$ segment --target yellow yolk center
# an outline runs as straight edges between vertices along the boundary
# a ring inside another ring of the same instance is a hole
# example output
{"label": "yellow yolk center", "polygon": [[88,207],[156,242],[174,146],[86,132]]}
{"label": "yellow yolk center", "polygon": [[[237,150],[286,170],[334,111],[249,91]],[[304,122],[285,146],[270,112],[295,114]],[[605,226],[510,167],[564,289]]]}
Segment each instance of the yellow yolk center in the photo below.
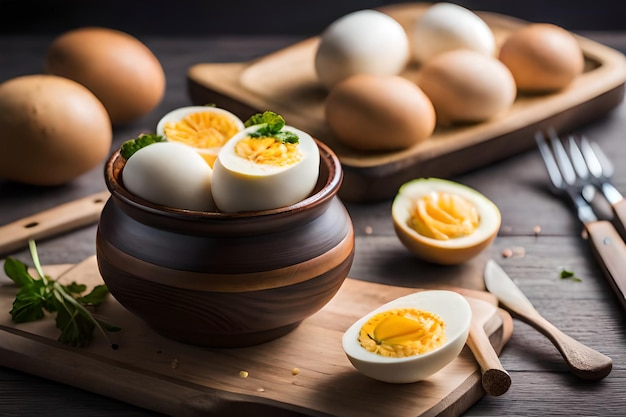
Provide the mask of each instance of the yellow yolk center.
{"label": "yellow yolk center", "polygon": [[439,316],[433,313],[413,308],[402,308],[379,313],[370,318],[362,327],[359,334],[359,343],[367,350],[388,357],[407,357],[426,353],[444,344],[446,340],[445,331],[445,324]]}
{"label": "yellow yolk center", "polygon": [[409,220],[409,225],[420,234],[427,237],[439,240],[445,240],[470,235],[477,229],[480,221],[477,209],[473,204],[464,198],[458,195],[445,192],[433,192],[423,196],[416,200],[414,209]]}
{"label": "yellow yolk center", "polygon": [[298,148],[297,144],[288,143],[284,143],[272,137],[266,137],[254,138],[249,136],[236,143],[235,151],[238,156],[258,164],[264,164],[276,166],[287,166],[296,163],[302,159],[302,155]]}
{"label": "yellow yolk center", "polygon": [[[181,142],[189,146],[202,150],[220,148],[233,136],[239,131],[239,127],[231,117],[218,113],[209,111],[190,113],[178,122],[169,122],[164,125],[164,134],[168,140]],[[202,155],[212,167],[216,154],[210,154],[202,153]]]}

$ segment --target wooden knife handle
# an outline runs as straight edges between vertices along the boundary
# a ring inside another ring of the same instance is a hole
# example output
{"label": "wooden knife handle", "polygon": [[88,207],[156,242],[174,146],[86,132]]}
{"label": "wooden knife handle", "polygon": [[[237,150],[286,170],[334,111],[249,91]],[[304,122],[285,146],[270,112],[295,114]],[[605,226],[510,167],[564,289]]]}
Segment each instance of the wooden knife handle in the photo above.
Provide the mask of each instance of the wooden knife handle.
{"label": "wooden knife handle", "polygon": [[598,221],[594,222],[590,222],[585,225],[594,254],[607,279],[623,308],[626,309],[626,246],[613,224],[608,221]]}
{"label": "wooden knife handle", "polygon": [[614,217],[614,223],[616,226],[616,228],[623,239],[626,239],[626,199],[623,199],[611,205]]}
{"label": "wooden knife handle", "polygon": [[0,227],[0,256],[4,256],[25,247],[30,239],[42,239],[72,230],[76,228],[89,225],[97,222],[105,202],[110,195],[108,191],[104,191],[72,201],[10,223]]}

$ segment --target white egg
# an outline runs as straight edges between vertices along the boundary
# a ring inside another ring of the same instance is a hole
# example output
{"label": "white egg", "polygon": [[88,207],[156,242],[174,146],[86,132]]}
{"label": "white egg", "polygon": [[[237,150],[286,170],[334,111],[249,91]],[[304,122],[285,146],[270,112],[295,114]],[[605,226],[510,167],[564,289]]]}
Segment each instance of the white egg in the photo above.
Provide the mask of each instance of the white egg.
{"label": "white egg", "polygon": [[244,122],[230,111],[221,108],[209,106],[186,106],[170,111],[159,120],[155,132],[170,141],[177,141],[193,148],[203,156],[208,163],[212,166],[222,146],[234,135],[244,129]]}
{"label": "white egg", "polygon": [[290,126],[284,126],[281,130],[291,132],[297,135],[299,139],[297,150],[300,154],[300,158],[297,162],[279,165],[267,163],[260,163],[238,155],[236,151],[237,144],[248,137],[249,133],[258,130],[259,125],[246,128],[230,140],[219,153],[213,169],[212,191],[214,200],[218,209],[225,212],[237,212],[273,209],[294,204],[306,198],[313,190],[317,182],[319,174],[319,150],[313,138],[307,133]]}
{"label": "white egg", "polygon": [[173,142],[158,142],[137,150],[127,161],[122,172],[122,179],[125,187],[132,193],[148,201],[178,209],[209,211],[215,208],[212,198],[211,187],[212,169],[200,155],[192,149],[182,144]]}
{"label": "white egg", "polygon": [[403,27],[393,18],[383,13],[373,10],[365,9],[348,14],[336,20],[327,27],[321,35],[315,58],[315,68],[317,76],[320,82],[329,89],[336,84],[349,76],[361,73],[388,75],[398,74],[406,65],[410,56],[410,49],[407,35]]}
{"label": "white egg", "polygon": [[[352,325],[344,334],[342,340],[343,350],[354,367],[362,374],[377,380],[392,383],[409,383],[423,380],[434,374],[454,360],[459,355],[465,344],[468,337],[472,314],[470,306],[466,299],[456,292],[445,290],[428,290],[411,294],[394,300],[380,307],[364,316]],[[378,313],[401,308],[411,308],[433,313],[439,316],[445,325],[444,329],[446,337],[445,343],[439,347],[425,353],[400,358],[384,356],[364,349],[358,340],[360,330],[369,319]]]}
{"label": "white egg", "polygon": [[496,47],[495,36],[484,20],[470,10],[455,4],[442,2],[432,5],[415,22],[412,35],[414,57],[419,62],[425,62],[437,54],[458,49],[469,49],[486,55],[494,56]]}

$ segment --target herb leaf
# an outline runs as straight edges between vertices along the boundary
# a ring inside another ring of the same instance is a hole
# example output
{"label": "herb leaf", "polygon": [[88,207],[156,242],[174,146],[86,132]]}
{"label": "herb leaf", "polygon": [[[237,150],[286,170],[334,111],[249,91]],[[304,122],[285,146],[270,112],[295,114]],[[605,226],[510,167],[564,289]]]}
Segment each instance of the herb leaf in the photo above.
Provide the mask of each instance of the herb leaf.
{"label": "herb leaf", "polygon": [[108,339],[106,332],[120,331],[118,327],[95,318],[86,307],[100,305],[110,293],[105,285],[99,285],[93,288],[91,292],[84,296],[80,296],[88,288],[84,285],[73,282],[68,285],[62,285],[43,273],[36,250],[35,242],[31,240],[29,245],[35,268],[39,274],[38,278],[32,277],[28,271],[28,267],[23,263],[10,257],[6,259],[4,268],[7,274],[16,284],[20,288],[13,303],[10,313],[14,323],[22,323],[40,320],[45,316],[45,312],[56,314],[56,327],[62,331],[58,339],[63,344],[79,347],[87,346],[92,340],[94,331],[97,327]]}
{"label": "herb leaf", "polygon": [[155,134],[141,134],[136,138],[127,140],[122,144],[120,149],[120,153],[123,158],[127,160],[136,152],[140,149],[151,144],[161,142],[165,142],[166,140],[163,136]]}
{"label": "herb leaf", "polygon": [[560,274],[560,278],[563,279],[570,279],[576,282],[580,282],[583,280],[575,275],[573,271],[562,269]]}
{"label": "herb leaf", "polygon": [[295,133],[281,130],[285,125],[286,123],[283,117],[271,111],[265,111],[265,112],[253,115],[244,123],[245,127],[260,125],[260,126],[256,132],[250,132],[249,136],[255,138],[272,137],[283,143],[289,143],[296,144],[299,142],[299,138]]}

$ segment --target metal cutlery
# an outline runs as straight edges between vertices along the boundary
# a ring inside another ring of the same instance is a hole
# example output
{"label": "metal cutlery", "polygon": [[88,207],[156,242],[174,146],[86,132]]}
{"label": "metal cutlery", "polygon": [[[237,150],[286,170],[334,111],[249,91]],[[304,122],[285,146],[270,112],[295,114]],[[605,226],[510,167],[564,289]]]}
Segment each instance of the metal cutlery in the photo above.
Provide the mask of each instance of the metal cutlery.
{"label": "metal cutlery", "polygon": [[572,161],[577,159],[576,149],[568,154],[560,139],[554,133],[550,138],[546,138],[542,132],[538,132],[535,137],[540,152],[552,183],[555,189],[569,198],[574,205],[579,219],[583,224],[588,236],[593,253],[623,308],[626,309],[626,245],[611,222],[598,219],[592,207],[585,198],[585,188],[591,184],[590,179],[580,175],[576,170]]}
{"label": "metal cutlery", "polygon": [[562,355],[574,375],[584,380],[598,380],[607,376],[612,371],[612,360],[607,356],[579,342],[562,332],[543,317],[501,267],[492,260],[488,260],[484,275],[486,288],[492,293],[497,296],[501,304],[516,317],[532,326],[546,336],[554,345]]}
{"label": "metal cutlery", "polygon": [[103,191],[52,208],[7,224],[0,227],[0,257],[21,249],[26,246],[29,239],[41,239],[53,236],[84,226],[97,223],[104,204],[110,196],[109,191]]}

